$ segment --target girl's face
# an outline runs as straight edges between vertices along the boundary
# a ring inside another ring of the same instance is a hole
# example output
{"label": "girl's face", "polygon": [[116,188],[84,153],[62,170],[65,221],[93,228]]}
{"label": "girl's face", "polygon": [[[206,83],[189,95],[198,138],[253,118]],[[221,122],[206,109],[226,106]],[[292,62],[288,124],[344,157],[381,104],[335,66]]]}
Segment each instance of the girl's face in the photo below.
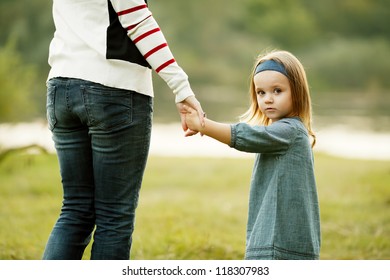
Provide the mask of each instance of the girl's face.
{"label": "girl's face", "polygon": [[284,75],[276,71],[271,71],[269,70],[267,71],[260,72],[254,76],[254,82],[257,99],[258,104],[263,114],[274,122],[282,118],[290,116],[292,112],[292,105],[291,90],[288,78]]}

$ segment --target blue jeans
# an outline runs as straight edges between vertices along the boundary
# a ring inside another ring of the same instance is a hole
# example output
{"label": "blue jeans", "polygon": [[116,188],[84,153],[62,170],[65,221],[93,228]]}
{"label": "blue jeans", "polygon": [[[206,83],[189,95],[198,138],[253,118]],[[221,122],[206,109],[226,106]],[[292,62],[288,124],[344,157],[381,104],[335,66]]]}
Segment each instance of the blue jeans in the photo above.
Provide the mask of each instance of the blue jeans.
{"label": "blue jeans", "polygon": [[135,212],[138,202],[140,188],[149,150],[153,109],[153,101],[151,97],[130,91],[108,87],[83,80],[63,78],[56,78],[48,81],[47,102],[47,114],[49,127],[52,132],[59,162],[63,188],[63,203],[60,215],[51,233],[42,259],[81,259],[93,233],[93,240],[91,259],[129,259],[135,218]]}

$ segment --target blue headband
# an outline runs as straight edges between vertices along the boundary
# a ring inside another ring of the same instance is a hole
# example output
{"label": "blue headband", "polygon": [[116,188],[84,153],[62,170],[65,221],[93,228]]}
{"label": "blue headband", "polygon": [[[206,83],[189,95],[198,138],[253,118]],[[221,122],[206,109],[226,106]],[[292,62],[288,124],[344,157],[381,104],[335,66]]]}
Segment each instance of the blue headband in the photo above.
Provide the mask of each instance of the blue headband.
{"label": "blue headband", "polygon": [[255,70],[254,75],[258,74],[259,72],[266,71],[276,71],[288,77],[287,71],[283,65],[273,60],[265,60],[265,61],[261,63],[257,66]]}

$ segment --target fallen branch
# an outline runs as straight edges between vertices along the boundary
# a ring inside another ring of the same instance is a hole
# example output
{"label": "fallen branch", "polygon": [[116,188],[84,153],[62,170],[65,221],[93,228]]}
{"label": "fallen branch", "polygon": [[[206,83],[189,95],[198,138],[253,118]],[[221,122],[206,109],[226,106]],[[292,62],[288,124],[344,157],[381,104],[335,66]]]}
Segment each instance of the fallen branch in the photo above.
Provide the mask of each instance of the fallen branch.
{"label": "fallen branch", "polygon": [[14,148],[10,148],[2,151],[0,149],[0,162],[1,162],[9,155],[13,153],[15,153],[35,149],[41,152],[41,153],[48,154],[48,150],[41,146],[36,144],[34,144],[30,145],[21,147]]}

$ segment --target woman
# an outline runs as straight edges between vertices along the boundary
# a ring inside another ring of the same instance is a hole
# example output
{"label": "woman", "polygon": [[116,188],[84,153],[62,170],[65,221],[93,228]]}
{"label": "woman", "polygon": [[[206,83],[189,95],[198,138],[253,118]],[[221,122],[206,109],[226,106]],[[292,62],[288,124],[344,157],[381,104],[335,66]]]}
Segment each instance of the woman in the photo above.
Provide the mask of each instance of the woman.
{"label": "woman", "polygon": [[153,88],[151,67],[165,81],[175,94],[177,107],[181,115],[183,129],[187,130],[181,110],[184,103],[198,112],[200,119],[203,123],[203,111],[192,91],[186,74],[177,64],[159,27],[144,0],[53,0],[53,17],[56,29],[50,48],[49,61],[51,68],[48,79],[47,104],[47,116],[59,160],[64,196],[60,216],[52,231],[43,256],[44,259],[81,259],[94,231],[91,259],[129,259],[132,233],[134,229],[135,210],[138,202],[139,192],[147,159],[151,133]]}

